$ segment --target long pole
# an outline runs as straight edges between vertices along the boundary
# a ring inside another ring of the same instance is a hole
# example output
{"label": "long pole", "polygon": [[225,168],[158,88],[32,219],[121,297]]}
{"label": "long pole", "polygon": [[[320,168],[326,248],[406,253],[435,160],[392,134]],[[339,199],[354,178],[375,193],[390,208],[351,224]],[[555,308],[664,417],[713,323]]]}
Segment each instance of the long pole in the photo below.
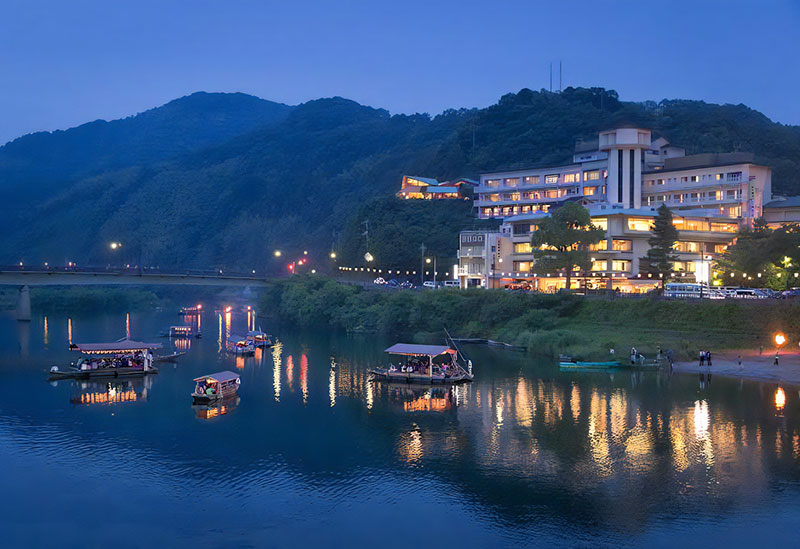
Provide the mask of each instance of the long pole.
{"label": "long pole", "polygon": [[437,288],[436,283],[436,278],[437,270],[436,272],[437,266],[437,260],[436,256],[434,256],[433,269],[433,275],[434,289],[436,289]]}
{"label": "long pole", "polygon": [[426,247],[425,247],[424,243],[420,245],[421,253],[421,261],[420,278],[421,276],[420,282],[420,286],[424,286],[424,255]]}

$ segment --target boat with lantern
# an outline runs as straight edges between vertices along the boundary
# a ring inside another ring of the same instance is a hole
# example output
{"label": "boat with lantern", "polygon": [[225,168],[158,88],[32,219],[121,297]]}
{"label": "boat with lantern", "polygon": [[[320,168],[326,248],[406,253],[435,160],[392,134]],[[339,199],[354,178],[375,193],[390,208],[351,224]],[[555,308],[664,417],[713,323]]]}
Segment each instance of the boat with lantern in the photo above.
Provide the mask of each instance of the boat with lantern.
{"label": "boat with lantern", "polygon": [[166,332],[162,333],[162,337],[167,337],[171,339],[181,339],[202,338],[202,333],[190,325],[176,325],[174,326],[170,326]]}
{"label": "boat with lantern", "polygon": [[199,304],[195,306],[186,307],[182,307],[179,312],[179,315],[186,316],[199,316],[202,312],[202,306],[203,305]]}
{"label": "boat with lantern", "polygon": [[255,349],[256,347],[253,342],[246,337],[232,335],[227,339],[225,348],[226,352],[237,355],[249,356],[255,354]]}
{"label": "boat with lantern", "polygon": [[246,340],[252,342],[255,347],[269,347],[273,345],[272,341],[271,336],[262,331],[258,330],[252,330],[247,333]]}
{"label": "boat with lantern", "polygon": [[229,371],[223,371],[212,374],[205,375],[194,379],[195,384],[195,388],[192,394],[193,404],[209,404],[227,398],[235,396],[240,385],[240,375]]}
{"label": "boat with lantern", "polygon": [[50,370],[50,380],[73,378],[80,379],[104,377],[140,376],[158,373],[157,369],[153,366],[154,361],[153,350],[161,348],[161,343],[148,343],[125,339],[110,343],[71,344],[69,348],[82,354],[76,363],[72,363],[67,370],[60,370],[58,366],[53,366]]}
{"label": "boat with lantern", "polygon": [[456,383],[472,381],[471,361],[466,361],[466,366],[462,366],[458,361],[459,351],[447,345],[426,345],[398,343],[384,350],[386,353],[400,358],[396,362],[392,362],[388,368],[376,368],[368,370],[373,379],[393,382],[416,383]]}

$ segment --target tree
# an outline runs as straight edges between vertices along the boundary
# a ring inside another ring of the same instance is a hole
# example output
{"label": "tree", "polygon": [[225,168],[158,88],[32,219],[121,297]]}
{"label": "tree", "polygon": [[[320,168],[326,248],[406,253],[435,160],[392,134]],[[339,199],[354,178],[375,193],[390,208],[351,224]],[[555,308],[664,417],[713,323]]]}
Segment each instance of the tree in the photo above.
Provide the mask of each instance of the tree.
{"label": "tree", "polygon": [[541,222],[531,236],[531,242],[534,252],[537,268],[548,272],[562,269],[566,270],[566,287],[570,290],[572,270],[577,265],[582,272],[591,270],[591,259],[589,253],[589,246],[597,243],[605,237],[605,230],[592,225],[588,210],[576,202],[569,202],[554,210],[552,214]]}
{"label": "tree", "polygon": [[798,279],[794,276],[800,266],[800,226],[796,224],[789,224],[774,230],[770,229],[761,217],[754,222],[753,228],[746,227],[740,230],[735,241],[716,262],[716,267],[722,274],[724,280],[729,280],[743,286],[755,285],[760,286],[766,284],[776,289],[788,288],[790,283]]}
{"label": "tree", "polygon": [[657,215],[651,229],[652,236],[647,240],[650,247],[646,255],[643,259],[647,260],[649,272],[658,275],[665,275],[673,270],[673,264],[678,258],[674,248],[678,238],[678,232],[673,223],[673,216],[671,211],[664,203],[657,209]]}

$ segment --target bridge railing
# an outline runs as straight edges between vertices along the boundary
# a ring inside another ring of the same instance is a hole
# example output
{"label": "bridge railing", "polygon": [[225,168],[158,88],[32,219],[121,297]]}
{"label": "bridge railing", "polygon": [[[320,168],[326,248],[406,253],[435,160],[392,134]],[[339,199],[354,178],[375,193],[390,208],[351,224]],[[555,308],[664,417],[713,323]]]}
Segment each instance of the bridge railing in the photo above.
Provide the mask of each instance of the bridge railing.
{"label": "bridge railing", "polygon": [[137,276],[181,276],[227,278],[262,280],[268,278],[266,273],[253,270],[248,272],[238,271],[230,271],[222,269],[185,269],[163,268],[156,266],[147,266],[143,267],[133,266],[128,267],[110,266],[84,266],[72,265],[60,266],[22,265],[17,264],[13,265],[0,265],[0,272],[36,273],[40,274],[53,273],[70,273]]}

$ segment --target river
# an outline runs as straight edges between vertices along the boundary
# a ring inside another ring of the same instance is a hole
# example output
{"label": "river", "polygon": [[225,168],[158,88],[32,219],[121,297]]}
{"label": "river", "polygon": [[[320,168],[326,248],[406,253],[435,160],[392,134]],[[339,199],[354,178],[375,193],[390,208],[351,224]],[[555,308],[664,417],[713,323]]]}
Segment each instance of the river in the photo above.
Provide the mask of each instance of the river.
{"label": "river", "polygon": [[[189,354],[144,380],[102,382],[46,381],[48,368],[75,360],[67,342],[113,341],[128,334],[135,339],[165,343],[164,353],[177,347],[157,334],[182,320],[175,312],[116,314],[35,315],[31,323],[18,323],[8,312],[0,316],[0,464],[6,505],[0,523],[8,546],[150,546],[164,539],[172,546],[207,544],[211,546],[411,546],[516,547],[525,545],[660,546],[793,542],[800,522],[800,409],[798,387],[669,373],[560,373],[553,361],[480,346],[463,347],[475,366],[476,382],[451,388],[415,388],[368,382],[365,368],[387,361],[381,350],[397,341],[384,336],[350,336],[323,331],[301,331],[252,316],[238,307],[228,315],[206,312],[200,320],[204,338],[177,344]],[[192,378],[221,370],[238,371],[242,381],[238,399],[211,409],[191,406]],[[244,332],[250,324],[276,335],[278,344],[253,358],[238,359],[220,352],[227,334]]]}

